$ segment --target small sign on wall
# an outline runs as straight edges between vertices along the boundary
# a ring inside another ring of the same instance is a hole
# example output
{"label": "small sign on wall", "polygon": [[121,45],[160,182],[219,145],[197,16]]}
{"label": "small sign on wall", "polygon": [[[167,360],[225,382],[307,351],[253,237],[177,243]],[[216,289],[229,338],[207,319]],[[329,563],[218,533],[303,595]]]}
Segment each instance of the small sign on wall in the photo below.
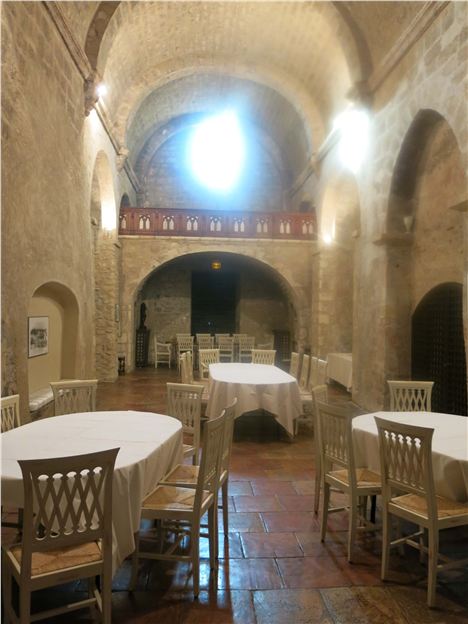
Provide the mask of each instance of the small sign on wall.
{"label": "small sign on wall", "polygon": [[28,357],[30,358],[46,354],[48,353],[49,335],[49,316],[36,316],[34,317],[28,317]]}

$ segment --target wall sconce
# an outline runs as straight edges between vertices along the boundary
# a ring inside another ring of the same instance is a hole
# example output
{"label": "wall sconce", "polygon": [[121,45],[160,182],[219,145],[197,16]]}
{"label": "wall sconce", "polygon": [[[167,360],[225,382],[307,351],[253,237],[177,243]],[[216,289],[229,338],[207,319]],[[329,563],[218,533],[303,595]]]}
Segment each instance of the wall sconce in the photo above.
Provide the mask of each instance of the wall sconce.
{"label": "wall sconce", "polygon": [[223,267],[222,266],[221,262],[217,261],[213,261],[211,264],[212,271],[213,270],[219,270]]}

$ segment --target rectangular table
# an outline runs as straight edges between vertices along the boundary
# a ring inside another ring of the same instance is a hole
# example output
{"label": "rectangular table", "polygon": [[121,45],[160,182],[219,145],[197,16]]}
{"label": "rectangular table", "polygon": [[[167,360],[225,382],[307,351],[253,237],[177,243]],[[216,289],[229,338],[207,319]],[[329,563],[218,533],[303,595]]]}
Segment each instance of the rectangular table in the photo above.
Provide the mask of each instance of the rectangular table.
{"label": "rectangular table", "polygon": [[210,377],[209,399],[206,413],[209,418],[214,418],[237,397],[236,418],[244,413],[262,409],[274,415],[278,423],[292,436],[294,435],[294,420],[302,414],[302,405],[298,383],[295,378],[275,366],[259,364],[239,363],[219,363],[209,365]]}
{"label": "rectangular table", "polygon": [[54,417],[36,421],[1,434],[2,460],[2,506],[23,507],[23,484],[18,459],[48,458],[89,453],[119,447],[115,467],[113,485],[113,572],[122,562],[134,549],[134,534],[139,528],[141,504],[145,495],[151,491],[168,471],[183,460],[182,431],[181,423],[172,417],[151,413],[128,411],[110,411],[80,413]]}
{"label": "rectangular table", "polygon": [[432,447],[433,469],[436,493],[447,498],[460,502],[468,502],[468,418],[464,416],[430,412],[377,412],[356,417],[353,421],[353,437],[357,466],[365,466],[380,473],[380,462],[377,427],[373,416],[376,416],[407,424],[434,428]]}
{"label": "rectangular table", "polygon": [[328,377],[336,381],[345,387],[349,392],[352,387],[352,353],[329,353],[327,356],[327,373]]}

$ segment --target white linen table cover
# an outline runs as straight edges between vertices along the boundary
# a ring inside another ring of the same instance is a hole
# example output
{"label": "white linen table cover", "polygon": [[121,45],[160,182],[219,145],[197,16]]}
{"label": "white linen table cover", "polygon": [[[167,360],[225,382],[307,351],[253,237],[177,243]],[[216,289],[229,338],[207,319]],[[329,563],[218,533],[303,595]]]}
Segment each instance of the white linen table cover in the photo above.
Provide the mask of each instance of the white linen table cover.
{"label": "white linen table cover", "polygon": [[434,428],[432,447],[432,460],[436,493],[447,498],[460,502],[468,502],[468,418],[464,416],[430,412],[379,412],[356,417],[353,421],[353,436],[357,465],[366,466],[380,474],[380,461],[377,428],[374,417],[376,416],[406,424]]}
{"label": "white linen table cover", "polygon": [[134,549],[134,533],[138,530],[142,500],[168,471],[183,460],[182,429],[181,423],[176,419],[158,414],[132,411],[107,411],[69,414],[36,421],[1,434],[2,460],[2,505],[23,507],[23,484],[18,459],[34,459],[67,456],[96,452],[112,448],[120,448],[116,461],[113,484],[113,572]]}
{"label": "white linen table cover", "polygon": [[328,377],[336,381],[342,385],[345,386],[348,391],[352,388],[352,353],[329,353],[327,356],[327,373]]}
{"label": "white linen table cover", "polygon": [[236,418],[244,413],[261,409],[265,410],[273,414],[278,422],[290,435],[294,435],[294,420],[302,414],[302,405],[297,379],[275,366],[259,364],[239,363],[218,363],[209,365],[210,379],[209,399],[206,413],[209,418],[214,418],[237,397]]}

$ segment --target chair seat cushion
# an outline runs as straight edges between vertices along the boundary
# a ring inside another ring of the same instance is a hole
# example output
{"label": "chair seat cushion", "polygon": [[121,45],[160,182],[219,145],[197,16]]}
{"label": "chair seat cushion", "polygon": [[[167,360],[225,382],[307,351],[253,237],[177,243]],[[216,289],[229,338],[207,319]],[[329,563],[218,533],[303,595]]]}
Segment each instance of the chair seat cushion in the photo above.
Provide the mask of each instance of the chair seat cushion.
{"label": "chair seat cushion", "polygon": [[[381,480],[380,475],[366,468],[357,468],[356,471],[357,487],[377,487],[381,485]],[[340,469],[342,470],[331,471],[329,474],[336,479],[348,485],[349,485],[349,478],[347,469]]]}
{"label": "chair seat cushion", "polygon": [[[190,511],[193,507],[195,499],[196,490],[187,488],[171,486],[159,486],[143,500],[142,508],[148,510],[177,510]],[[209,491],[203,491],[203,503],[211,496]]]}
{"label": "chair seat cushion", "polygon": [[198,479],[199,470],[199,466],[195,465],[196,466],[191,465],[179,464],[168,474],[164,477],[163,482],[172,482],[183,483],[196,484]]}
{"label": "chair seat cushion", "polygon": [[[34,552],[32,555],[32,576],[36,576],[82,565],[102,560],[102,552],[98,542],[92,542],[76,546],[43,552]],[[22,556],[22,545],[12,546],[9,550],[20,568]]]}
{"label": "chair seat cushion", "polygon": [[[397,505],[402,508],[414,512],[427,518],[428,517],[427,504],[426,498],[415,494],[407,494],[390,499],[390,503]],[[466,515],[468,523],[468,505],[461,503],[436,495],[437,513],[439,519],[460,516]]]}

